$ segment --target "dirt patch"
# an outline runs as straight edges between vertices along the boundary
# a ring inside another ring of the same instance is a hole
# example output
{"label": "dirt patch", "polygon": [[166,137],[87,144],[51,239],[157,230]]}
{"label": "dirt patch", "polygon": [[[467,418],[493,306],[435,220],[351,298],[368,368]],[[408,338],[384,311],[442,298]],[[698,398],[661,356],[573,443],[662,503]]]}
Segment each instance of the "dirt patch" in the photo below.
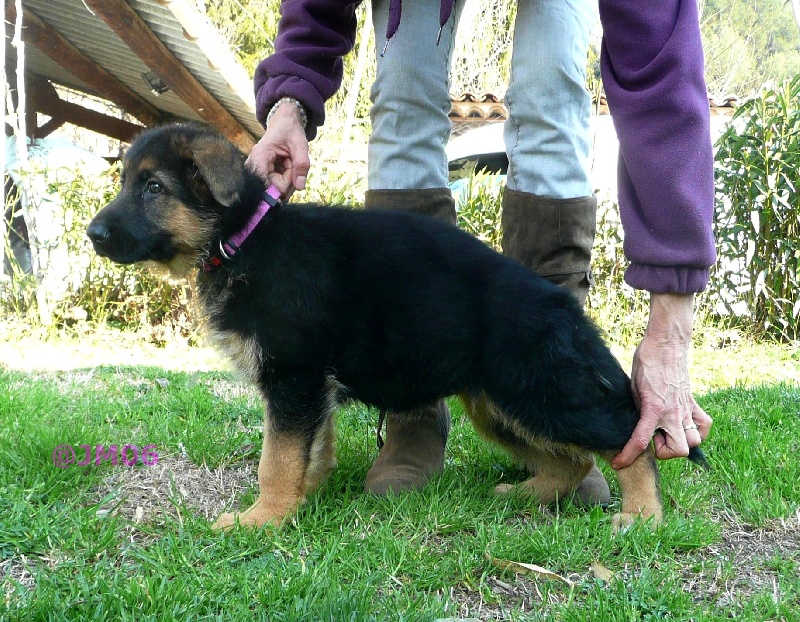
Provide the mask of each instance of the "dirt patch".
{"label": "dirt patch", "polygon": [[[682,590],[692,595],[694,602],[734,616],[742,605],[757,594],[769,593],[777,604],[786,598],[780,587],[781,569],[776,566],[776,559],[790,563],[800,561],[800,509],[795,516],[775,521],[760,530],[732,521],[727,523],[721,534],[721,541],[685,557]],[[554,607],[565,604],[570,598],[569,588],[543,589],[545,581],[522,573],[512,574],[498,572],[484,578],[480,589],[462,584],[452,587],[442,598],[455,605],[454,615],[499,621],[515,618],[522,612],[537,612],[541,616]],[[576,585],[589,585],[597,576],[592,569],[587,568],[585,573],[572,573],[562,576]],[[627,572],[616,573],[614,580],[626,581]],[[572,598],[580,600],[578,593],[573,593]]]}
{"label": "dirt patch", "polygon": [[[790,563],[800,561],[800,508],[793,517],[774,521],[764,528],[758,529],[736,522],[734,516],[727,516],[727,524],[722,533],[722,540],[704,549],[705,570],[699,574],[685,575],[686,589],[693,594],[696,602],[714,602],[716,606],[726,608],[745,601],[754,594],[771,592],[775,603],[781,602],[784,596],[780,588],[781,562]],[[733,568],[733,574],[725,568]]]}
{"label": "dirt patch", "polygon": [[46,567],[53,569],[60,563],[64,561],[64,556],[52,550],[49,554],[33,556],[25,555],[19,555],[0,561],[0,590],[6,606],[13,606],[19,602],[22,592],[29,592],[34,590],[36,585],[35,574],[37,568]]}
{"label": "dirt patch", "polygon": [[29,591],[35,587],[35,579],[32,570],[32,565],[37,562],[29,557],[24,556],[13,557],[0,562],[0,585],[2,585],[2,589],[4,601],[7,605],[16,599],[20,590]]}
{"label": "dirt patch", "polygon": [[116,469],[92,492],[92,497],[98,500],[109,498],[98,510],[98,514],[109,514],[121,517],[131,522],[132,536],[139,531],[133,527],[141,523],[160,525],[167,519],[182,520],[186,509],[210,521],[224,511],[236,506],[241,495],[256,485],[256,463],[252,461],[227,468],[210,469],[206,466],[197,466],[183,456],[159,456],[157,465],[128,469]]}

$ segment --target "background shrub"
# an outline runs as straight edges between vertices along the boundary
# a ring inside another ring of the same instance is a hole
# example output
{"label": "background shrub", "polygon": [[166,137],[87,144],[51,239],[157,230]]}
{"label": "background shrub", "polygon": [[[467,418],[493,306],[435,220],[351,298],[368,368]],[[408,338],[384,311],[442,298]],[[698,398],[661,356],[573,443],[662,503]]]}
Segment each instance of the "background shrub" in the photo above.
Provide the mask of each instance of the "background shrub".
{"label": "background shrub", "polygon": [[718,141],[716,176],[716,234],[719,258],[714,270],[709,296],[718,313],[747,324],[760,334],[791,339],[800,337],[800,301],[798,297],[800,256],[800,195],[798,191],[800,164],[800,75],[779,85],[764,88],[737,109],[727,130]]}
{"label": "background shrub", "polygon": [[499,177],[480,171],[462,179],[461,191],[456,198],[457,222],[459,227],[486,243],[491,247],[500,252],[502,239],[501,220],[501,198],[503,185]]}
{"label": "background shrub", "polygon": [[[775,87],[766,88],[738,108],[729,127],[718,142],[716,170],[716,233],[719,259],[701,306],[702,316],[726,323],[731,321],[756,334],[792,339],[800,337],[799,265],[800,261],[800,207],[798,193],[800,162],[800,75]],[[84,319],[130,328],[159,328],[153,333],[160,342],[171,335],[192,336],[188,307],[192,295],[186,282],[173,283],[138,266],[119,266],[96,256],[84,234],[90,218],[115,194],[117,179],[115,170],[109,176],[89,179],[80,175],[47,189],[60,199],[63,236],[69,257],[65,291],[52,305],[56,325],[65,326]],[[622,340],[639,334],[647,316],[648,296],[625,285],[623,279],[626,263],[622,249],[623,234],[615,201],[601,197],[592,266],[595,282],[586,307],[603,328]],[[501,240],[501,185],[496,178],[480,173],[467,180],[458,201],[458,225],[499,251]],[[0,311],[34,319],[36,279],[15,270],[10,280],[0,283]],[[324,168],[314,198],[329,202],[359,203],[357,174],[336,175]]]}
{"label": "background shrub", "polygon": [[64,236],[57,243],[66,255],[66,261],[51,262],[45,266],[45,274],[26,274],[13,269],[11,279],[2,284],[3,294],[0,298],[0,309],[4,314],[18,316],[33,324],[37,323],[35,290],[38,282],[52,282],[54,274],[64,284],[57,298],[49,300],[55,325],[62,328],[84,320],[133,328],[161,326],[157,339],[165,340],[164,329],[186,336],[190,335],[186,306],[190,296],[187,284],[171,282],[139,266],[120,266],[96,255],[85,233],[89,221],[117,192],[118,175],[115,168],[108,176],[84,176],[79,173],[49,185],[47,194],[58,197],[60,205],[56,212],[57,223]]}

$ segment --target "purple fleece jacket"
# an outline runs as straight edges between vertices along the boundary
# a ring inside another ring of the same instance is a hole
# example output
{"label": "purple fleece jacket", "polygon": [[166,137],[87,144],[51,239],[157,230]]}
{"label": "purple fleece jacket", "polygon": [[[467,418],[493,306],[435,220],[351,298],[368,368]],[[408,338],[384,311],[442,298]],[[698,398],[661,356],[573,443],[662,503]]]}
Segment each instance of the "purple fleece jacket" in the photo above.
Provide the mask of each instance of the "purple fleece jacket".
{"label": "purple fleece jacket", "polygon": [[[604,35],[601,56],[601,68],[605,89],[620,144],[618,175],[619,206],[625,235],[624,252],[630,263],[624,278],[632,287],[658,293],[692,293],[704,290],[716,256],[712,228],[714,198],[713,163],[708,102],[703,69],[703,56],[696,0],[664,0],[644,3],[639,0],[599,0],[600,14]],[[285,95],[303,102],[309,115],[308,138],[313,139],[325,119],[324,104],[341,86],[343,68],[342,57],[354,47],[356,28],[355,9],[359,3],[346,0],[283,0],[274,53],[259,64],[255,76],[257,115],[262,124],[273,103]],[[400,1],[394,0],[394,8],[399,13]]]}

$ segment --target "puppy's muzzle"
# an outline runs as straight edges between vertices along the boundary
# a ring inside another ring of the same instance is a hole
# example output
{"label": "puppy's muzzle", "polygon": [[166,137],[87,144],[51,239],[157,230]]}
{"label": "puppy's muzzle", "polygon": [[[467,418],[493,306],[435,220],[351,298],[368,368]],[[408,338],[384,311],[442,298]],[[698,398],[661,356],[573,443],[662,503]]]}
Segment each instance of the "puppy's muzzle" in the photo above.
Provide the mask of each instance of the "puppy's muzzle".
{"label": "puppy's muzzle", "polygon": [[108,256],[112,246],[111,231],[108,225],[103,222],[99,222],[95,219],[90,224],[86,232],[87,236],[92,243],[95,251],[98,255],[104,256]]}
{"label": "puppy's muzzle", "polygon": [[124,223],[120,223],[120,218],[111,216],[108,212],[101,211],[90,223],[86,231],[87,236],[90,240],[96,253],[100,256],[108,258],[117,263],[128,264],[147,259],[154,259],[152,251],[146,244],[142,244]]}

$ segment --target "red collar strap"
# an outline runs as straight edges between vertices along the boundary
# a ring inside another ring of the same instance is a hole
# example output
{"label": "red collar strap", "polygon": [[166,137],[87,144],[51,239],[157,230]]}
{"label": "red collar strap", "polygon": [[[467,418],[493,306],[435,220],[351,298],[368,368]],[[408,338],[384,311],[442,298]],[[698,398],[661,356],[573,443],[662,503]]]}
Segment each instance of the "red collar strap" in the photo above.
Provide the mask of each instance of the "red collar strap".
{"label": "red collar strap", "polygon": [[236,254],[240,247],[249,236],[271,208],[278,206],[281,203],[280,198],[280,192],[274,185],[270,185],[264,193],[262,199],[254,213],[242,229],[226,240],[221,240],[219,244],[219,252],[221,256],[213,256],[205,260],[200,260],[200,266],[206,273],[221,265],[223,258],[227,260],[232,259]]}

